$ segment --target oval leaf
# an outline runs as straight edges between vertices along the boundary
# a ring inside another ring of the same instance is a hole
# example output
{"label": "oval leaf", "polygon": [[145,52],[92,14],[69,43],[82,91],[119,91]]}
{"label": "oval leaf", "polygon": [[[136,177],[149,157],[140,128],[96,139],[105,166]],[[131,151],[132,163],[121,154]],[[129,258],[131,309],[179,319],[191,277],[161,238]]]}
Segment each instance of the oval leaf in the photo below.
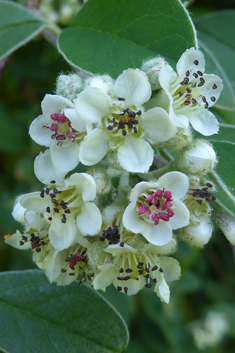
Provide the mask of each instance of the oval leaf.
{"label": "oval leaf", "polygon": [[53,352],[64,353],[85,353],[89,352],[100,353],[107,353],[120,352],[124,350],[128,342],[128,333],[125,323],[115,309],[109,305],[107,301],[96,292],[86,285],[78,286],[78,282],[73,282],[70,286],[61,287],[51,284],[47,281],[43,272],[35,270],[30,270],[21,272],[6,272],[0,274],[0,314],[1,318],[0,325],[0,348],[13,353],[49,353]]}
{"label": "oval leaf", "polygon": [[47,23],[42,19],[27,9],[13,2],[4,1],[0,1],[0,59],[4,58],[10,54],[15,50],[26,43],[30,40],[46,27]]}
{"label": "oval leaf", "polygon": [[181,2],[177,0],[94,0],[89,0],[84,6],[74,19],[69,27],[62,31],[58,41],[59,49],[66,59],[71,63],[84,70],[96,73],[107,73],[115,78],[125,69],[132,67],[140,67],[143,60],[157,55],[161,55],[169,58],[176,62],[185,50],[188,48],[197,46],[196,37],[194,27],[188,14]]}

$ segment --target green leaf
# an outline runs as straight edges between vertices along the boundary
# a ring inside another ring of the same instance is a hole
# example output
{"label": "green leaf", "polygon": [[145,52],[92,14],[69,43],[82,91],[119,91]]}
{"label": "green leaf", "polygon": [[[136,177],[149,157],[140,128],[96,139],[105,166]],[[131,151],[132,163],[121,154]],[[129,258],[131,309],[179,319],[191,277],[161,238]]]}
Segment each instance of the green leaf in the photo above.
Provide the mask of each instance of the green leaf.
{"label": "green leaf", "polygon": [[[235,214],[235,177],[234,173],[235,169],[235,161],[234,157],[235,153],[235,126],[233,125],[221,124],[219,134],[213,136],[208,139],[212,143],[217,155],[219,162],[216,167],[216,172],[222,180],[217,179],[216,175],[210,174],[217,187],[216,197],[218,198],[219,202],[223,204],[234,216]],[[226,184],[224,189],[223,184]]]}
{"label": "green leaf", "polygon": [[0,1],[0,60],[10,54],[15,50],[29,41],[45,28],[47,24],[43,19],[37,16],[32,12],[21,6],[15,3],[6,1]]}
{"label": "green leaf", "polygon": [[69,27],[63,30],[59,37],[58,43],[60,51],[69,62],[84,70],[96,73],[107,73],[115,78],[125,69],[132,67],[140,67],[143,60],[154,56],[159,55],[172,59],[174,62],[178,60],[182,53],[188,48],[197,46],[194,27],[188,14],[181,2],[176,0],[89,0],[82,9],[76,16]]}
{"label": "green leaf", "polygon": [[96,292],[86,285],[78,286],[77,281],[68,286],[62,287],[51,284],[47,281],[43,272],[35,270],[29,270],[21,272],[6,272],[0,274],[0,315],[1,319],[0,324],[0,348],[13,353],[49,353],[53,352],[64,353],[110,353],[123,351],[128,342],[128,334],[126,326],[119,314]]}
{"label": "green leaf", "polygon": [[220,113],[226,122],[235,123],[235,118],[234,114],[235,110],[235,69],[234,65],[235,59],[235,29],[234,25],[235,17],[235,11],[225,11],[209,13],[203,16],[196,18],[194,22],[197,30],[200,48],[204,52],[206,59],[206,72],[217,74],[223,80],[224,88],[218,101],[215,107]]}

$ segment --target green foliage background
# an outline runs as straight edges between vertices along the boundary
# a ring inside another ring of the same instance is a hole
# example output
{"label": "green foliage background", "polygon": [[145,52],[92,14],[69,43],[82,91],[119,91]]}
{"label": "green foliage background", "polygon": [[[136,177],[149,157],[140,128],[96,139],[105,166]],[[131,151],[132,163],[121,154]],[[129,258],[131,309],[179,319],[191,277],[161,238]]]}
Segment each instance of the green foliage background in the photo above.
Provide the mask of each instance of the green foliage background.
{"label": "green foliage background", "polygon": [[[230,326],[229,332],[219,346],[211,349],[205,349],[209,353],[235,352],[235,255],[234,248],[228,242],[220,230],[216,228],[212,239],[204,249],[200,250],[192,248],[179,242],[179,249],[175,256],[182,266],[182,278],[177,282],[171,284],[171,300],[169,305],[162,304],[154,293],[146,289],[134,297],[127,297],[110,287],[104,295],[119,311],[128,325],[130,332],[130,343],[125,352],[130,353],[195,353],[200,352],[194,344],[190,329],[190,325],[196,320],[205,318],[207,312],[213,310],[226,313]],[[56,77],[59,72],[69,72],[71,68],[53,46],[44,40],[39,34],[35,39],[15,52],[5,61],[0,62],[0,161],[0,203],[1,207],[0,220],[0,271],[23,270],[36,268],[31,259],[31,252],[20,251],[5,245],[3,238],[5,234],[12,233],[20,226],[12,218],[11,213],[16,195],[39,190],[41,186],[34,176],[33,169],[33,160],[42,148],[30,139],[28,132],[28,128],[33,119],[41,113],[40,105],[45,93],[54,93]],[[197,0],[188,8],[197,27],[201,31],[204,22],[196,17],[224,8],[235,9],[235,1]],[[224,113],[224,109],[217,109],[218,116],[231,124],[235,124],[234,109]],[[235,56],[235,45],[228,47]],[[232,90],[235,84],[231,79]],[[221,158],[227,159],[224,153]],[[203,32],[201,36],[203,41]]]}

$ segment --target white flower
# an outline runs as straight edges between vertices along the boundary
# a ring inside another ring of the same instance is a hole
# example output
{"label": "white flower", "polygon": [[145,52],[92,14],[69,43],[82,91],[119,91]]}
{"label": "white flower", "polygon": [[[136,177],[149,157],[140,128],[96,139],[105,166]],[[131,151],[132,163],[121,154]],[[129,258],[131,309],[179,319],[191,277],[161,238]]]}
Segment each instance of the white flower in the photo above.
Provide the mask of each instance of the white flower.
{"label": "white flower", "polygon": [[125,228],[134,233],[140,233],[152,244],[161,246],[166,244],[171,240],[173,235],[172,230],[178,229],[189,224],[189,212],[187,208],[180,199],[184,198],[188,190],[189,184],[187,176],[182,173],[174,171],[166,174],[159,178],[157,182],[141,182],[135,185],[130,195],[130,203],[126,209],[123,216],[123,224]]}
{"label": "white flower", "polygon": [[29,132],[32,139],[40,145],[50,147],[51,159],[54,165],[63,172],[67,172],[75,168],[79,162],[79,144],[86,134],[86,127],[84,123],[77,115],[72,102],[65,98],[58,95],[46,95],[42,102],[42,112],[43,114],[36,118],[31,124]]}
{"label": "white flower", "polygon": [[177,75],[169,65],[163,67],[159,74],[159,83],[167,95],[169,100],[169,115],[173,123],[178,127],[187,128],[189,123],[190,122],[194,129],[204,135],[208,136],[218,132],[219,126],[218,122],[212,113],[207,109],[214,105],[220,94],[223,87],[221,79],[215,75],[204,74],[205,66],[205,61],[204,56],[201,51],[192,48],[187,50],[182,55],[177,64]]}
{"label": "white flower", "polygon": [[95,289],[103,289],[112,283],[116,287],[118,291],[131,295],[135,294],[145,286],[147,288],[151,288],[154,283],[156,283],[154,291],[155,291],[162,301],[169,304],[170,294],[169,288],[166,281],[171,281],[179,279],[181,271],[179,264],[176,260],[170,257],[163,256],[176,249],[176,244],[175,240],[171,240],[171,246],[159,247],[149,244],[144,245],[142,249],[135,248],[125,243],[124,245],[120,246],[122,244],[110,245],[104,250],[108,253],[113,255],[113,262],[104,264],[98,267],[99,272],[95,277],[93,283],[92,283]]}
{"label": "white flower", "polygon": [[192,145],[186,148],[181,152],[180,152],[175,161],[175,163],[180,170],[188,174],[196,174],[201,176],[211,171],[216,165],[217,161],[215,152],[212,146],[208,141],[201,139],[196,139]]}
{"label": "white flower", "polygon": [[183,235],[181,238],[191,245],[197,247],[201,247],[207,244],[212,235],[213,229],[212,222],[209,216],[205,215],[203,215],[203,216],[195,218],[193,218],[193,221],[190,221],[190,225],[186,226],[183,230]]}
{"label": "white flower", "polygon": [[84,246],[87,246],[87,241],[83,236],[90,235],[95,235],[100,231],[102,220],[100,212],[97,206],[91,202],[96,196],[96,187],[94,179],[89,175],[85,173],[75,173],[59,184],[55,184],[52,180],[52,184],[41,191],[25,195],[20,201],[21,205],[28,210],[31,210],[43,215],[49,226],[48,235],[49,233],[49,239],[53,247],[57,250],[62,250],[67,248],[77,242]]}
{"label": "white flower", "polygon": [[[116,79],[112,90],[110,80],[107,85],[99,78],[91,80],[90,86],[80,93],[74,102],[77,114],[88,126],[90,124],[90,132],[81,144],[80,153],[80,159],[83,164],[88,165],[93,165],[99,162],[106,154],[110,150],[117,149],[117,159],[122,168],[130,172],[138,172],[143,173],[148,171],[153,161],[153,150],[149,143],[154,144],[165,141],[173,136],[176,130],[167,113],[161,108],[152,108],[144,114],[143,104],[148,101],[151,95],[151,87],[149,82],[145,73],[137,69],[127,69]],[[110,96],[115,94],[115,99]],[[145,137],[149,142],[145,141]]]}

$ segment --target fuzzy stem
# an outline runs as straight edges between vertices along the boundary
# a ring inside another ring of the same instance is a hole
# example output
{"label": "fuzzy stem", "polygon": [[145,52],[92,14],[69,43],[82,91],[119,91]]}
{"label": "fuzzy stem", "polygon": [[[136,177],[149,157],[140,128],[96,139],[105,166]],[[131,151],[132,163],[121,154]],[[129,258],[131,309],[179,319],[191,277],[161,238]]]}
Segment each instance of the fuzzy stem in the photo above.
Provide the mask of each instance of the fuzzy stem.
{"label": "fuzzy stem", "polygon": [[214,170],[213,170],[209,173],[208,174],[213,181],[218,184],[229,199],[235,206],[235,198],[231,193],[227,187],[222,180]]}

